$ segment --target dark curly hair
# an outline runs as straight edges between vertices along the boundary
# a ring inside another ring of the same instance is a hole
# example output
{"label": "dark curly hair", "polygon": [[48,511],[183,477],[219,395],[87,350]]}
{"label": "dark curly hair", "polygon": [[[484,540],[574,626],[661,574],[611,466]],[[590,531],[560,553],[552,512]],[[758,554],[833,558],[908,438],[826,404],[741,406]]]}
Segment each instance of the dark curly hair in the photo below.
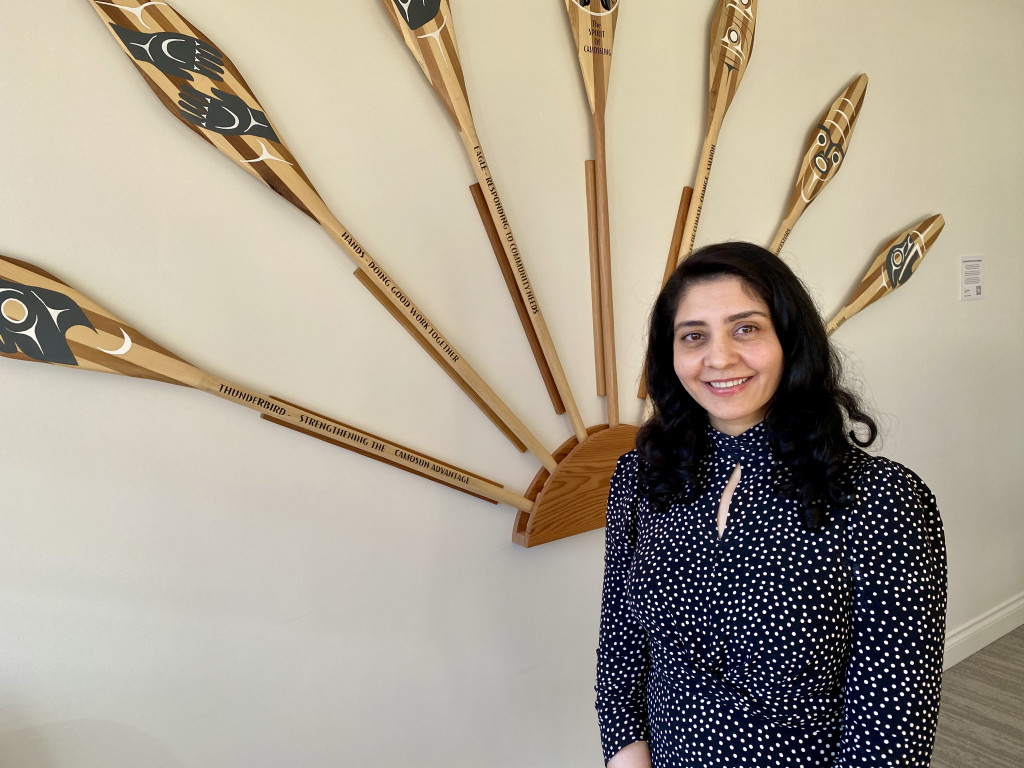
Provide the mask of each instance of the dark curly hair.
{"label": "dark curly hair", "polygon": [[[852,486],[844,471],[851,451],[871,444],[877,436],[877,424],[862,407],[858,398],[841,384],[841,364],[826,335],[824,324],[804,285],[780,258],[755,244],[730,242],[705,247],[694,252],[676,269],[658,297],[651,315],[646,363],[647,388],[653,404],[653,413],[638,431],[636,446],[644,461],[641,482],[655,509],[666,509],[673,501],[692,502],[703,492],[699,480],[699,467],[711,452],[706,411],[685,391],[673,368],[674,324],[677,308],[686,291],[695,284],[731,276],[739,278],[751,295],[760,298],[768,307],[783,352],[784,368],[778,388],[765,415],[766,436],[778,462],[772,476],[776,492],[801,503],[806,527],[813,531],[827,523],[830,509],[849,505]],[[859,423],[867,433],[863,440],[849,427]]]}

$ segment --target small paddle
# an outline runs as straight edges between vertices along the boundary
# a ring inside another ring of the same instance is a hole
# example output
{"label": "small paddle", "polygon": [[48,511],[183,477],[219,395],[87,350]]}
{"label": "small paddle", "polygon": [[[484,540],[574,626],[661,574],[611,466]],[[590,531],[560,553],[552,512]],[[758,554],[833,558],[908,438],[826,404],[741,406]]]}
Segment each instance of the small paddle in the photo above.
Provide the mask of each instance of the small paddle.
{"label": "small paddle", "polygon": [[549,471],[557,465],[552,456],[444,336],[327,207],[275,129],[239,71],[217,46],[165,2],[137,4],[133,7],[95,0],[88,1],[165,107],[193,131],[320,224],[355,264],[363,284],[376,286],[375,297],[388,303],[393,315],[431,351],[433,357],[507,437],[522,450],[528,449]]}
{"label": "small paddle", "polygon": [[886,244],[874,260],[848,302],[827,325],[826,330],[829,336],[850,318],[871,304],[896,290],[912,276],[944,227],[944,218],[940,215],[935,215],[903,231]]}
{"label": "small paddle", "polygon": [[28,263],[0,256],[0,356],[178,384],[206,392],[258,411],[263,418],[427,478],[469,494],[522,509],[532,506],[528,499],[504,490],[500,485],[433,458],[272,396],[260,394],[202,371],[156,343],[56,277]]}
{"label": "small paddle", "polygon": [[517,279],[517,288],[529,311],[529,327],[523,325],[527,335],[535,334],[543,353],[543,360],[538,360],[539,365],[548,367],[577,438],[582,442],[587,436],[587,431],[571,391],[551,337],[485,156],[473,121],[448,0],[381,0],[385,10],[448,111],[459,133],[478,182],[483,190],[491,218],[500,235],[505,256]]}
{"label": "small paddle", "polygon": [[861,73],[834,102],[816,126],[799,170],[795,187],[787,209],[770,248],[773,253],[779,254],[797,221],[809,205],[837,173],[845,158],[867,89],[868,76]]}
{"label": "small paddle", "polygon": [[601,354],[596,356],[596,365],[600,368],[603,385],[597,391],[606,397],[606,409],[609,427],[619,426],[619,417],[613,312],[605,121],[608,88],[619,0],[565,0],[570,25],[576,45],[580,67],[592,115],[592,133],[595,158],[591,175],[588,165],[588,195],[592,200],[592,225],[591,240],[597,247],[597,273],[592,269],[591,280],[596,282],[598,301],[596,314],[600,327],[595,339],[595,346],[600,346]]}
{"label": "small paddle", "polygon": [[682,244],[676,261],[681,261],[692,251],[720,131],[725,117],[747,67],[753,48],[757,6],[757,0],[720,0],[711,23],[710,46],[710,69],[706,133],[696,178],[692,189],[699,192],[695,201],[690,205],[684,227]]}

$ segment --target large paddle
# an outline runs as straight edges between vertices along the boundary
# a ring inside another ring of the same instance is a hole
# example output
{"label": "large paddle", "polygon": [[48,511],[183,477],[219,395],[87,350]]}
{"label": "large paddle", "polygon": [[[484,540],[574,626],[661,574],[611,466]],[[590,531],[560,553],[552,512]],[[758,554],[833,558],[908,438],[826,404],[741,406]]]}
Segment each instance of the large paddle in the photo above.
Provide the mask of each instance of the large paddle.
{"label": "large paddle", "polygon": [[866,92],[868,78],[866,74],[860,74],[834,102],[816,126],[798,172],[796,184],[787,209],[770,248],[773,253],[779,254],[797,221],[809,205],[834,177],[844,161]]}
{"label": "large paddle", "polygon": [[896,290],[910,279],[945,226],[942,215],[936,215],[922,221],[898,234],[881,249],[847,303],[828,324],[826,329],[829,336],[850,318],[871,304]]}
{"label": "large paddle", "polygon": [[210,40],[164,2],[122,1],[133,5],[92,0],[88,1],[165,107],[193,131],[320,224],[357,266],[357,276],[434,358],[508,438],[522,450],[528,449],[548,470],[556,466],[554,458],[379,264],[327,208],[233,63]]}
{"label": "large paddle", "polygon": [[380,437],[271,396],[264,395],[202,371],[159,345],[56,277],[28,263],[0,256],[0,356],[148,379],[186,386],[221,397],[259,412],[263,418],[476,496],[526,510],[532,506],[528,499],[503,489],[500,485]]}
{"label": "large paddle", "polygon": [[747,67],[753,48],[757,6],[757,0],[720,0],[711,23],[708,110],[706,132],[697,174],[693,187],[698,197],[689,206],[684,226],[682,244],[676,260],[681,262],[693,249],[698,225],[716,150],[716,146],[723,122]]}
{"label": "large paddle", "polygon": [[[608,88],[619,0],[565,0],[569,21],[577,48],[578,57],[591,111],[594,154],[593,166],[587,166],[588,201],[590,210],[591,243],[596,246],[596,259],[592,259],[592,290],[598,299],[595,303],[595,351],[600,347],[600,354],[595,355],[601,384],[597,390],[606,397],[606,409],[609,426],[617,426],[619,422],[612,291],[605,118]],[[593,270],[595,260],[598,270]]]}
{"label": "large paddle", "polygon": [[463,143],[478,182],[483,191],[492,222],[500,235],[505,256],[517,280],[518,296],[513,295],[513,301],[523,301],[528,309],[529,326],[523,325],[528,335],[534,333],[544,356],[539,364],[548,368],[576,436],[581,442],[587,438],[587,431],[570,389],[531,282],[476,131],[467,94],[451,13],[448,0],[381,0],[385,10],[448,111]]}

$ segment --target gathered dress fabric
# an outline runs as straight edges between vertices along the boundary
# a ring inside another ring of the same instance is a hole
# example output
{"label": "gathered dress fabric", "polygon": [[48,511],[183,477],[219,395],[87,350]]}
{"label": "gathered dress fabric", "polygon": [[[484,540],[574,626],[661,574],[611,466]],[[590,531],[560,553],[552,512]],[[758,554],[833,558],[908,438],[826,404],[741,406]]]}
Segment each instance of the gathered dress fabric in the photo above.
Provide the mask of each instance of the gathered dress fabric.
{"label": "gathered dress fabric", "polygon": [[[597,672],[597,709],[605,761],[633,741],[649,741],[654,768],[738,766],[887,766],[928,766],[939,705],[945,621],[946,563],[943,531],[933,495],[914,473],[895,462],[853,450],[846,467],[856,494],[848,508],[834,510],[823,529],[807,531],[799,503],[775,494],[771,477],[781,469],[773,457],[763,423],[734,438],[708,428],[713,450],[698,472],[702,494],[694,501],[653,512],[637,483],[641,460],[636,450],[621,457],[612,480],[607,513],[605,568]],[[717,510],[727,482],[737,464],[742,466],[722,537],[718,536]]]}

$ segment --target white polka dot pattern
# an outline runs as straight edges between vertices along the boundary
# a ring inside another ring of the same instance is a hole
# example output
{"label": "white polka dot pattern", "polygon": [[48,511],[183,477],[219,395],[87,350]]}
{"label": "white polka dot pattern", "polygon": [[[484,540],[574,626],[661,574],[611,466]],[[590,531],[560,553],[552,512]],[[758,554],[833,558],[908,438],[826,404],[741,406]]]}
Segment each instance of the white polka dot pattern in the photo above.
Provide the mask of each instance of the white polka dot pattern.
{"label": "white polka dot pattern", "polygon": [[[710,430],[715,452],[702,469],[703,494],[695,502],[652,513],[643,497],[634,501],[640,459],[635,451],[621,457],[612,481],[608,505],[604,588],[598,657],[597,706],[605,760],[632,741],[649,740],[654,767],[701,766],[928,766],[938,710],[945,617],[946,569],[943,533],[933,495],[915,474],[895,462],[856,451],[848,464],[856,489],[856,501],[847,509],[836,511],[827,527],[813,532],[804,529],[798,503],[773,494],[771,479],[774,463],[762,424],[735,438]],[[743,465],[723,536],[717,537],[717,506],[735,464]]]}

